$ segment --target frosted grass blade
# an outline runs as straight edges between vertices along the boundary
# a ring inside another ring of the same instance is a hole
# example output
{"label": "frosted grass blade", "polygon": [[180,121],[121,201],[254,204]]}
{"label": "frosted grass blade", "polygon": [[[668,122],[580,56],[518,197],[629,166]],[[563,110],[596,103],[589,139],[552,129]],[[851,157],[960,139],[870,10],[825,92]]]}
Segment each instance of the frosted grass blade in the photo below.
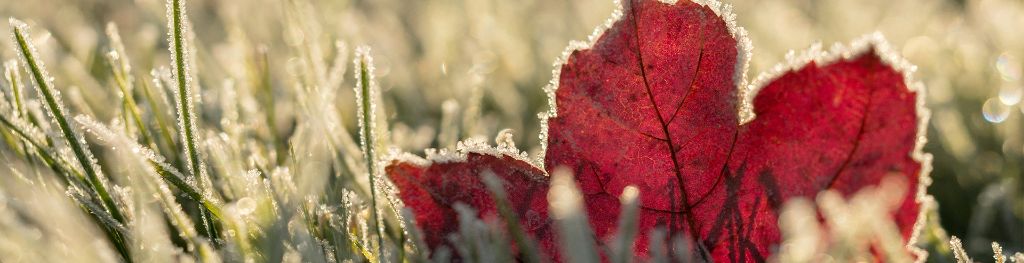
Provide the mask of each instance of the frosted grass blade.
{"label": "frosted grass blade", "polygon": [[[192,179],[197,181],[197,185],[204,185],[207,181],[205,166],[198,151],[197,126],[197,119],[193,103],[192,80],[190,69],[191,62],[190,57],[191,50],[188,46],[187,31],[190,25],[187,19],[184,0],[168,0],[167,10],[170,50],[172,62],[174,79],[179,131],[180,137],[184,145],[187,167]],[[201,210],[200,214],[207,233],[216,243],[217,231],[213,220],[206,210]],[[202,194],[213,194],[204,192]],[[204,186],[199,189],[206,189]]]}
{"label": "frosted grass blade", "polygon": [[168,26],[170,33],[170,48],[173,71],[177,109],[179,132],[184,145],[188,171],[194,179],[200,180],[203,169],[202,164],[197,148],[195,113],[193,102],[193,96],[191,84],[192,80],[189,67],[189,54],[185,39],[186,30],[188,23],[185,13],[184,0],[168,0]]}
{"label": "frosted grass blade", "polygon": [[631,186],[627,186],[620,197],[621,205],[622,203],[617,232],[615,236],[615,240],[611,247],[612,257],[611,262],[624,263],[632,262],[633,247],[638,228],[638,222],[637,220],[639,207],[638,196],[639,190],[635,187]]}
{"label": "frosted grass blade", "polygon": [[519,250],[520,258],[523,262],[543,262],[537,248],[536,242],[529,237],[522,228],[517,216],[512,209],[501,181],[493,172],[487,171],[482,174],[483,180],[491,194],[495,202],[501,217],[505,220],[508,232],[512,234],[517,246]]}
{"label": "frosted grass blade", "polygon": [[106,181],[86,143],[71,122],[67,120],[64,106],[61,102],[59,92],[53,89],[52,81],[41,62],[37,61],[37,55],[34,47],[28,39],[28,27],[22,22],[12,18],[10,22],[13,33],[13,37],[25,66],[34,80],[40,97],[45,100],[45,106],[53,120],[58,126],[62,135],[80,163],[91,185],[101,201],[104,209],[116,220],[123,223],[125,218],[107,190]]}
{"label": "frosted grass blade", "polygon": [[562,253],[566,258],[567,262],[581,263],[590,262],[599,262],[600,258],[597,253],[596,246],[583,206],[582,195],[577,187],[570,170],[559,168],[552,173],[551,187],[547,195],[550,206],[552,218],[556,221]]}
{"label": "frosted grass blade", "polygon": [[376,150],[377,143],[376,132],[377,117],[376,113],[378,101],[375,100],[379,91],[373,79],[373,68],[372,59],[369,55],[369,48],[364,46],[357,49],[354,63],[357,84],[355,89],[357,101],[362,151],[367,168],[367,173],[369,177],[371,218],[377,241],[377,251],[379,256],[383,250],[383,239],[379,211],[377,207],[377,191],[375,182],[378,172]]}
{"label": "frosted grass blade", "polygon": [[143,144],[153,147],[155,146],[147,127],[143,121],[138,107],[133,97],[131,78],[126,66],[122,66],[126,63],[116,49],[107,53],[106,58],[111,67],[115,81],[122,96],[122,102],[125,106],[131,122],[136,126]]}
{"label": "frosted grass blade", "polygon": [[150,134],[149,130],[143,121],[140,112],[141,112],[134,98],[134,79],[131,73],[130,61],[126,55],[124,47],[118,30],[115,24],[111,22],[107,24],[106,32],[111,43],[110,52],[106,53],[106,58],[109,65],[116,84],[121,92],[122,98],[122,102],[127,110],[131,118],[130,120],[137,128],[141,139],[144,145],[155,148],[155,143]]}
{"label": "frosted grass blade", "polygon": [[[142,94],[145,98],[152,114],[157,128],[157,135],[163,140],[159,140],[164,144],[157,146],[165,147],[165,153],[172,157],[173,163],[176,167],[182,167],[183,165],[180,154],[177,150],[174,135],[169,127],[168,122],[165,118],[163,109],[160,104],[166,102],[166,97],[162,97],[164,93],[158,93],[160,100],[157,100],[154,94],[153,88],[147,81],[143,81],[141,87]],[[157,89],[163,89],[161,82],[156,76],[153,76],[153,85],[157,85]]]}

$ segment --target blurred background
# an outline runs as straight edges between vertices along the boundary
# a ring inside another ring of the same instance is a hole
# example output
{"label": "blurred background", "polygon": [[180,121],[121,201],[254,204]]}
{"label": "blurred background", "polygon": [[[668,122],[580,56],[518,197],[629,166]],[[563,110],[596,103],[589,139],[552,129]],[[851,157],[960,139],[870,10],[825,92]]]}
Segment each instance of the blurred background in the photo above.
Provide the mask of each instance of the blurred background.
{"label": "blurred background", "polygon": [[[267,49],[271,76],[277,95],[285,99],[295,93],[287,91],[322,76],[333,76],[330,64],[347,65],[356,44],[372,46],[390,124],[392,143],[419,154],[426,147],[446,147],[465,137],[493,138],[501,129],[512,128],[519,148],[535,152],[539,150],[537,113],[548,109],[542,88],[551,78],[552,63],[570,40],[584,40],[614,9],[612,0],[505,1],[497,0],[366,1],[266,0],[229,1],[191,0],[188,9],[195,36],[195,71],[200,87],[220,87],[225,80],[244,81],[250,77],[246,62],[256,49]],[[750,76],[783,61],[786,51],[803,49],[814,43],[845,42],[874,31],[882,31],[896,49],[919,68],[916,76],[926,84],[931,115],[926,151],[934,155],[931,192],[938,204],[921,238],[936,260],[948,259],[947,238],[953,234],[963,239],[969,252],[979,259],[991,254],[990,242],[1000,242],[1007,251],[1024,251],[1024,81],[1021,74],[1024,61],[1024,0],[942,0],[778,1],[731,0],[739,24],[749,30],[754,46]],[[134,68],[147,69],[168,65],[164,0],[34,0],[30,1],[0,1],[0,16],[26,20],[58,87],[73,86],[66,99],[74,111],[110,120],[118,107],[96,107],[116,96],[103,56],[109,45],[103,30],[108,21],[118,24]],[[355,132],[355,106],[352,89],[341,89],[337,101],[345,126]],[[280,99],[277,129],[289,130],[292,100]],[[205,125],[217,125],[217,107],[202,102]],[[2,38],[0,53],[5,60],[15,58],[10,38]],[[218,102],[223,89],[203,88],[203,101]],[[349,73],[337,81],[353,83]]]}

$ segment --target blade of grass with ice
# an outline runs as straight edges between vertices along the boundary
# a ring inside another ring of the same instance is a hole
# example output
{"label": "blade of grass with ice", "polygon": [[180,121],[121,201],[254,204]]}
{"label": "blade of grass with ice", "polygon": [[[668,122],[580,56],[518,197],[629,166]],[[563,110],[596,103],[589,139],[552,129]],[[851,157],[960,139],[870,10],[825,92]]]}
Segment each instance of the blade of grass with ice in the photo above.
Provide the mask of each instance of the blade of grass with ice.
{"label": "blade of grass with ice", "polygon": [[[167,121],[164,116],[164,111],[161,107],[161,102],[166,102],[166,97],[161,96],[165,93],[159,93],[156,95],[161,95],[160,100],[157,101],[149,81],[143,81],[141,87],[142,94],[147,102],[157,128],[157,137],[160,137],[163,144],[161,149],[166,149],[165,152],[171,156],[176,167],[181,167],[183,165],[180,154],[177,150],[176,144],[172,133]],[[163,89],[161,82],[155,74],[153,76],[153,85],[156,85],[158,89]]]}
{"label": "blade of grass with ice", "polygon": [[173,71],[177,109],[179,132],[184,145],[187,161],[187,168],[193,179],[199,180],[202,172],[201,160],[197,150],[196,127],[191,87],[191,78],[185,36],[188,21],[185,17],[185,8],[183,0],[168,0],[168,25],[170,33],[170,48]]}
{"label": "blade of grass with ice", "polygon": [[583,207],[582,195],[576,185],[571,171],[560,166],[552,174],[551,187],[547,195],[550,206],[552,218],[557,222],[560,245],[567,262],[581,263],[592,262],[600,262],[600,258],[597,253],[593,234]]}
{"label": "blade of grass with ice", "polygon": [[517,246],[519,250],[520,258],[523,262],[541,262],[541,258],[538,251],[536,243],[526,234],[521,225],[507,198],[507,195],[501,181],[493,172],[487,171],[482,174],[484,182],[496,204],[500,215],[505,221],[508,232],[512,234]]}
{"label": "blade of grass with ice", "polygon": [[0,123],[7,127],[11,132],[23,141],[28,142],[30,148],[34,148],[36,153],[44,163],[56,173],[63,176],[58,176],[67,184],[77,186],[84,186],[87,184],[84,175],[74,169],[74,166],[65,162],[59,158],[57,154],[50,151],[43,141],[44,134],[16,117],[10,117],[0,114]]}
{"label": "blade of grass with ice", "polygon": [[[4,63],[4,76],[12,95],[11,99],[18,115],[28,117],[26,118],[31,118],[24,105],[23,87],[20,74],[17,68],[18,66],[16,60],[10,60]],[[35,121],[30,119],[30,121]]]}
{"label": "blade of grass with ice", "polygon": [[953,254],[958,262],[962,263],[969,262],[974,262],[968,255],[964,248],[962,243],[960,239],[956,236],[952,236],[949,241],[950,248],[953,252]]}
{"label": "blade of grass with ice", "polygon": [[[190,198],[202,204],[202,208],[216,219],[223,220],[224,214],[220,204],[202,195],[196,186],[183,179],[183,175],[165,162],[163,158],[150,149],[115,133],[105,126],[84,115],[79,115],[74,119],[102,140],[114,143],[113,150],[122,149],[131,149],[141,161],[148,165],[146,172],[159,178],[151,182],[162,206],[174,225],[180,229],[188,242],[193,244],[201,243],[189,218],[184,213],[167,188],[167,182],[185,193]],[[247,242],[239,241],[240,251],[245,258],[253,254]],[[238,228],[233,224],[226,224],[237,232]],[[240,235],[234,236],[239,239],[243,237]]]}
{"label": "blade of grass with ice", "polygon": [[376,84],[373,79],[373,66],[368,47],[363,46],[357,49],[354,64],[355,64],[356,84],[355,91],[356,95],[359,120],[361,145],[364,159],[367,166],[366,170],[369,177],[371,218],[377,241],[377,248],[378,256],[383,250],[383,237],[381,234],[381,229],[380,214],[377,208],[377,194],[375,182],[378,162],[377,164],[376,148],[377,140],[376,125],[377,121],[376,116],[377,101],[374,100],[378,91]]}
{"label": "blade of grass with ice", "polygon": [[[107,190],[106,181],[92,154],[84,140],[66,118],[64,107],[59,98],[59,93],[52,89],[52,83],[42,64],[36,60],[37,54],[28,38],[27,26],[22,22],[12,18],[9,23],[12,25],[13,37],[23,62],[35,82],[36,89],[39,95],[45,102],[45,106],[53,122],[57,124],[63,137],[81,165],[91,188],[88,192],[101,201],[99,205],[84,206],[104,228],[108,237],[124,260],[132,262],[124,231],[120,231],[121,224],[125,223],[125,218],[110,194]],[[87,198],[80,197],[75,199],[82,205]],[[54,165],[56,162],[45,159],[58,159],[43,157],[46,162]],[[68,180],[69,185],[72,180]],[[112,220],[103,220],[108,218]]]}
{"label": "blade of grass with ice", "polygon": [[[189,26],[185,11],[185,5],[184,0],[169,0],[167,8],[169,39],[174,78],[179,131],[180,136],[184,146],[187,165],[191,180],[196,180],[198,186],[202,186],[207,179],[205,175],[205,166],[199,155],[197,144],[196,124],[197,120],[193,103],[193,96],[191,84],[192,80],[190,73],[189,50],[186,39],[186,31]],[[208,236],[214,239],[218,236],[214,222],[206,210],[199,209]],[[202,194],[213,194],[204,192]]]}
{"label": "blade of grass with ice", "polygon": [[410,209],[403,207],[400,213],[406,227],[405,229],[408,234],[408,239],[412,241],[415,249],[419,249],[420,253],[412,253],[410,260],[413,262],[429,262],[428,247],[420,229],[415,221],[415,217]]}
{"label": "blade of grass with ice", "polygon": [[136,126],[143,144],[153,147],[154,143],[149,132],[147,127],[141,118],[140,111],[133,97],[132,88],[129,76],[125,68],[119,65],[123,63],[120,53],[115,50],[107,53],[106,57],[111,67],[115,81],[122,95],[122,102],[125,106],[131,122]]}
{"label": "blade of grass with ice", "polygon": [[[28,155],[27,149],[23,150],[24,147],[19,142],[7,129],[0,128],[0,136],[7,145],[18,155],[24,157]],[[12,102],[8,100],[7,96],[5,96],[5,92],[0,91],[0,116],[7,113],[12,111],[9,106]],[[16,111],[14,114],[17,115]]]}
{"label": "blade of grass with ice", "polygon": [[103,208],[117,221],[124,223],[125,219],[120,210],[107,190],[105,179],[85,141],[78,133],[72,123],[67,120],[64,107],[60,100],[59,93],[53,89],[49,76],[41,62],[37,61],[37,54],[32,44],[28,39],[28,27],[22,22],[12,18],[10,22],[14,39],[24,64],[34,80],[40,97],[45,100],[45,106],[53,120],[58,126],[62,135],[80,163],[91,185],[102,202]]}
{"label": "blade of grass with ice", "polygon": [[75,118],[78,123],[88,128],[88,131],[105,141],[116,141],[127,146],[132,149],[138,151],[156,173],[165,181],[173,185],[184,193],[187,197],[201,203],[205,209],[209,212],[216,218],[221,218],[223,213],[218,203],[204,196],[198,186],[193,184],[195,182],[185,179],[181,173],[172,166],[166,162],[164,158],[151,149],[133,142],[129,143],[119,141],[123,140],[107,127],[84,115],[80,115]]}
{"label": "blade of grass with ice", "polygon": [[106,54],[106,59],[110,66],[114,80],[122,95],[122,102],[125,106],[133,124],[137,127],[140,137],[144,145],[155,148],[155,144],[146,125],[143,121],[138,107],[133,95],[133,79],[131,75],[131,68],[118,32],[116,25],[112,23],[108,23],[106,31],[111,43],[111,51]]}
{"label": "blade of grass with ice", "polygon": [[255,97],[262,106],[268,129],[268,135],[274,148],[275,162],[279,165],[283,164],[286,159],[288,150],[287,149],[288,145],[285,139],[279,136],[276,125],[277,121],[277,116],[275,104],[275,96],[272,84],[269,60],[270,60],[268,51],[265,46],[261,46],[256,49],[256,53],[252,59],[252,65],[251,69],[256,88],[257,86]]}
{"label": "blade of grass with ice", "polygon": [[[150,150],[127,138],[116,134],[101,124],[83,115],[79,115],[74,119],[95,136],[112,145],[111,149],[116,152],[120,162],[127,163],[132,168],[145,170],[143,174],[148,175],[140,178],[141,184],[154,195],[167,216],[170,223],[177,229],[179,234],[183,236],[186,243],[186,248],[192,250],[195,246],[195,241],[198,237],[197,233],[191,220],[184,212],[165,183],[166,178],[165,174],[169,173],[173,176],[181,176],[178,172],[166,169],[166,164],[160,162],[160,157]],[[188,188],[182,188],[183,192],[189,193]],[[131,153],[120,152],[129,149]]]}
{"label": "blade of grass with ice", "polygon": [[638,189],[633,186],[627,186],[620,197],[622,207],[618,224],[618,229],[615,236],[615,240],[611,248],[612,257],[610,262],[623,263],[631,262],[631,258],[633,253],[633,249],[638,223],[637,218],[639,205],[638,204]]}

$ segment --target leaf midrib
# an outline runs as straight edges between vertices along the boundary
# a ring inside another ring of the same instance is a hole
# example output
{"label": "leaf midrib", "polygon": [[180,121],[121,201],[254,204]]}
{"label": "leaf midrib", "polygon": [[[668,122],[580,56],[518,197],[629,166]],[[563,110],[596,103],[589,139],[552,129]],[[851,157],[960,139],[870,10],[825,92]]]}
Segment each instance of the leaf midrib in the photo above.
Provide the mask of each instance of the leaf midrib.
{"label": "leaf midrib", "polygon": [[[638,12],[636,7],[630,2],[631,21],[634,28],[634,39],[637,45],[636,53],[641,76],[648,99],[654,108],[657,119],[665,136],[665,140],[662,140],[668,145],[668,151],[672,160],[674,173],[679,186],[681,200],[683,204],[682,210],[687,226],[691,232],[696,233],[697,231],[692,213],[689,206],[687,187],[684,182],[673,140],[668,127],[668,123],[661,114],[660,109],[655,99],[649,83],[643,59],[642,44],[638,22]],[[701,44],[698,51],[699,52],[698,59],[690,86],[680,103],[679,107],[681,108],[692,89],[693,82],[696,78],[696,72],[699,72],[700,64],[703,56],[704,40],[701,36]],[[704,17],[702,14],[701,19],[700,35],[703,36],[703,31]],[[695,240],[697,235],[691,235]]]}

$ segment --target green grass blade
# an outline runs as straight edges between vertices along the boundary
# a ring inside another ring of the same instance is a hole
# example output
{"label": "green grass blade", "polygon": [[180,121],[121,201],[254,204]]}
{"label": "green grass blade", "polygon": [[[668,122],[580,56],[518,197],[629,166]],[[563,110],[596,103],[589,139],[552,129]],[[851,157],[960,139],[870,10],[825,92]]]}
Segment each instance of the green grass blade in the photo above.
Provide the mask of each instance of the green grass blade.
{"label": "green grass blade", "polygon": [[[192,179],[197,181],[197,185],[202,185],[207,180],[205,166],[198,151],[197,142],[197,120],[192,98],[193,94],[191,85],[192,79],[189,67],[189,51],[186,40],[189,23],[185,14],[186,10],[184,0],[168,0],[168,10],[169,48],[171,55],[174,76],[178,121],[181,139],[184,145],[187,167]],[[212,238],[219,236],[216,232],[214,221],[205,209],[200,209],[201,217],[206,230],[206,234]]]}
{"label": "green grass blade", "polygon": [[400,213],[404,224],[408,233],[408,239],[412,241],[413,247],[420,251],[414,251],[410,258],[410,262],[429,262],[429,246],[427,245],[422,232],[419,228],[415,220],[415,217],[411,210],[407,208],[403,208]]}
{"label": "green grass blade", "polygon": [[[164,158],[152,150],[124,136],[120,136],[104,125],[84,115],[79,115],[75,120],[86,128],[91,133],[104,141],[113,142],[122,149],[131,149],[148,167],[147,172],[157,176],[159,181],[155,181],[158,196],[170,220],[181,230],[187,241],[196,244],[206,242],[198,237],[192,227],[199,227],[191,223],[190,219],[185,217],[176,200],[165,188],[168,183],[179,189],[189,198],[200,203],[202,212],[209,214],[211,220],[221,222],[235,233],[242,233],[243,229],[239,228],[235,221],[225,219],[225,215],[220,204],[202,194],[197,186],[193,184],[195,180],[185,180],[183,175],[165,162]],[[244,234],[235,234],[234,237],[239,246],[239,250],[244,258],[251,259],[256,255],[249,246]]]}
{"label": "green grass blade", "polygon": [[542,260],[536,244],[523,230],[516,214],[508,200],[506,192],[501,181],[493,172],[488,171],[482,174],[484,182],[490,192],[496,204],[500,215],[505,221],[508,232],[512,234],[517,246],[519,250],[520,258],[523,262],[542,262]]}
{"label": "green grass blade", "polygon": [[27,155],[30,149],[35,149],[35,153],[47,167],[51,168],[65,184],[70,198],[77,202],[80,208],[100,225],[117,250],[127,259],[127,247],[124,241],[124,227],[105,212],[104,208],[87,199],[82,193],[93,194],[85,177],[71,165],[50,150],[42,143],[44,135],[40,132],[17,117],[10,117],[0,113],[0,123],[20,139],[29,143],[24,148]]}
{"label": "green grass blade", "polygon": [[72,124],[66,118],[66,114],[58,93],[53,89],[51,81],[42,63],[38,61],[36,52],[28,37],[28,27],[22,22],[12,18],[10,22],[15,42],[25,65],[35,81],[37,90],[41,98],[45,100],[44,104],[53,120],[58,126],[62,135],[80,163],[91,185],[97,194],[107,212],[118,221],[124,223],[125,219],[120,210],[107,190],[106,181],[96,163],[92,153],[83,139]]}
{"label": "green grass blade", "polygon": [[125,53],[121,38],[118,32],[116,25],[112,23],[108,23],[106,30],[111,43],[111,51],[106,54],[107,61],[110,66],[113,77],[122,95],[122,102],[125,106],[131,121],[138,129],[140,138],[144,144],[155,149],[155,144],[149,131],[142,119],[139,108],[134,98],[133,93],[134,88],[130,65]]}
{"label": "green grass blade", "polygon": [[[160,97],[162,100],[157,100],[152,88],[149,83],[150,82],[143,81],[140,87],[143,95],[151,113],[157,128],[157,132],[155,136],[161,138],[162,145],[163,149],[166,149],[165,154],[169,154],[173,160],[173,164],[177,167],[182,167],[183,165],[180,154],[177,150],[176,144],[170,126],[165,118],[164,113],[165,112],[161,106],[161,103],[166,101],[166,97]],[[163,89],[161,82],[156,76],[154,76],[153,85],[157,85],[157,88]],[[163,93],[158,93],[159,95]]]}
{"label": "green grass blade", "polygon": [[272,84],[269,60],[270,60],[268,51],[265,46],[261,46],[256,49],[256,53],[253,57],[252,62],[252,71],[254,86],[257,87],[255,96],[258,101],[263,107],[264,116],[266,120],[268,128],[268,135],[274,148],[275,157],[275,161],[278,165],[282,165],[287,159],[288,147],[287,142],[284,138],[280,138],[276,125],[277,121],[277,115],[275,105],[275,96]]}
{"label": "green grass blade", "polygon": [[[53,121],[57,124],[67,144],[71,149],[82,168],[95,195],[101,202],[97,207],[89,209],[98,217],[104,218],[108,215],[114,221],[122,224],[127,221],[107,189],[106,181],[87,144],[72,124],[66,118],[64,106],[61,102],[59,93],[55,91],[43,64],[37,60],[37,52],[28,38],[27,25],[11,17],[10,22],[12,28],[14,40],[24,65],[34,81],[39,97],[45,101],[44,105]],[[123,231],[117,231],[108,225],[107,230],[112,242],[117,248],[124,260],[128,261],[132,260],[126,244],[126,239]]]}
{"label": "green grass blade", "polygon": [[136,126],[143,144],[151,147],[155,147],[154,142],[149,132],[147,127],[143,121],[138,107],[133,97],[133,88],[126,68],[121,66],[123,62],[120,54],[116,50],[107,53],[107,60],[111,67],[115,81],[122,95],[122,101],[130,119],[125,121],[129,121]]}
{"label": "green grass blade", "polygon": [[0,136],[3,140],[5,144],[7,144],[10,149],[14,150],[16,154],[23,157],[29,154],[25,151],[22,151],[22,146],[7,129],[0,129]]}
{"label": "green grass blade", "polygon": [[[33,114],[30,114],[29,109],[26,105],[24,90],[24,85],[18,67],[18,62],[14,59],[4,62],[4,77],[9,87],[12,96],[11,100],[14,106],[15,117],[27,119],[30,124],[35,127],[39,126],[38,121]],[[47,139],[47,145],[51,145],[53,143]]]}
{"label": "green grass blade", "polygon": [[156,185],[155,190],[160,202],[168,216],[177,227],[181,229],[182,233],[189,242],[196,242],[197,236],[190,219],[185,216],[170,192],[164,192],[167,184],[172,185],[182,191],[189,198],[201,203],[212,215],[218,219],[222,218],[222,210],[219,204],[203,196],[195,185],[190,184],[184,179],[182,174],[166,163],[164,158],[151,149],[125,137],[117,134],[104,125],[84,115],[79,115],[74,119],[80,124],[101,140],[111,142],[122,149],[131,149],[148,167],[146,172],[156,175],[157,181],[153,181]]}
{"label": "green grass blade", "polygon": [[[22,151],[23,145],[16,140],[9,130],[0,128],[0,136],[7,145],[11,149],[18,155],[24,157],[29,154],[27,151]],[[12,111],[9,105],[13,102],[8,99],[4,92],[0,91],[0,116],[8,112]]]}
{"label": "green grass blade", "polygon": [[377,199],[376,180],[378,169],[377,164],[376,148],[377,140],[376,125],[377,121],[376,116],[377,101],[374,100],[378,91],[377,87],[373,80],[373,66],[368,47],[362,47],[357,50],[357,54],[355,59],[356,89],[355,87],[359,120],[361,145],[364,159],[367,166],[367,173],[369,177],[369,182],[371,201],[370,205],[371,213],[371,219],[374,225],[374,233],[377,239],[377,249],[378,255],[382,254],[383,248],[383,237],[381,231],[380,213],[377,207]]}
{"label": "green grass blade", "polygon": [[547,195],[550,206],[550,214],[553,218],[557,226],[562,254],[566,257],[566,262],[575,262],[579,263],[592,262],[600,262],[600,257],[596,250],[596,245],[583,205],[583,197],[576,185],[571,171],[563,168],[557,168],[552,174],[551,187]]}
{"label": "green grass blade", "polygon": [[103,212],[102,204],[95,204],[90,198],[85,196],[78,192],[73,191],[69,191],[69,196],[104,229],[106,235],[112,242],[116,249],[123,257],[127,262],[132,262],[129,246],[125,237],[129,232],[125,226],[119,222],[109,214]]}
{"label": "green grass blade", "polygon": [[11,91],[12,97],[11,99],[18,115],[23,116],[28,115],[23,101],[22,86],[20,74],[17,68],[17,61],[11,60],[4,63],[4,76]]}
{"label": "green grass blade", "polygon": [[[138,149],[141,155],[154,170],[163,180],[179,189],[189,198],[201,203],[206,210],[217,219],[223,218],[223,212],[218,203],[204,196],[198,186],[193,184],[194,182],[186,180],[184,176],[170,164],[166,163],[165,158],[158,155],[155,151],[142,145],[134,144],[129,144],[133,148]],[[108,134],[114,134],[109,128],[99,125],[87,117],[79,116],[78,121],[90,127],[90,131],[92,131],[105,140],[115,140],[116,138]]]}
{"label": "green grass blade", "polygon": [[23,120],[11,118],[0,113],[0,123],[7,127],[7,130],[13,132],[12,135],[15,135],[23,141],[28,143],[31,147],[27,148],[34,148],[36,153],[45,164],[57,173],[64,182],[70,185],[79,186],[85,186],[85,177],[76,170],[73,165],[69,164],[58,158],[56,154],[49,151],[42,138],[44,135],[33,127],[25,124]]}
{"label": "green grass blade", "polygon": [[179,131],[185,148],[187,167],[191,176],[197,180],[201,178],[202,166],[200,157],[197,148],[195,113],[192,97],[191,84],[192,79],[190,74],[188,50],[186,46],[186,29],[188,22],[185,16],[184,0],[169,0],[168,11],[170,38],[170,47],[174,79],[176,87],[176,99]]}
{"label": "green grass blade", "polygon": [[625,263],[632,262],[633,248],[638,228],[638,219],[637,221],[639,207],[638,196],[638,191],[636,187],[628,186],[624,189],[620,198],[621,204],[620,216],[618,224],[618,228],[614,242],[611,247],[612,257],[611,262],[620,263]]}

